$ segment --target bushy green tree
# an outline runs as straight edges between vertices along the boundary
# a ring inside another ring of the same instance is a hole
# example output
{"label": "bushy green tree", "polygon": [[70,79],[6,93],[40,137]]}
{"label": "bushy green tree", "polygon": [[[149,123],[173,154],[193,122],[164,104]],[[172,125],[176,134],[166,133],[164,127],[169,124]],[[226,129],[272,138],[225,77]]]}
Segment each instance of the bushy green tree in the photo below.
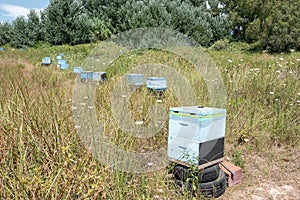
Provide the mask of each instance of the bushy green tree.
{"label": "bushy green tree", "polygon": [[256,42],[256,48],[264,49],[268,49],[272,52],[278,52],[287,51],[291,48],[295,48],[300,50],[300,6],[299,2],[295,1],[281,1],[272,6],[272,9],[270,9],[269,15],[264,18],[261,17],[254,20],[248,26],[245,32],[245,36],[247,41],[252,42]]}
{"label": "bushy green tree", "polygon": [[51,0],[49,6],[45,10],[42,16],[43,26],[45,38],[49,43],[54,44],[74,44],[85,43],[93,41],[94,39],[93,35],[90,30],[92,26],[91,26],[89,17],[85,12],[85,8],[83,2],[79,0]]}
{"label": "bushy green tree", "polygon": [[12,31],[11,40],[10,42],[11,46],[18,48],[26,48],[29,46],[33,46],[34,44],[34,42],[29,39],[29,33],[27,27],[27,22],[25,18],[26,17],[20,16],[22,17],[18,17],[13,21],[12,26]]}
{"label": "bushy green tree", "polygon": [[202,45],[207,46],[211,45],[215,41],[225,37],[228,35],[229,23],[224,15],[213,15],[211,10],[207,9],[204,2],[196,6],[190,1],[175,0],[171,1],[167,0],[151,0],[137,1],[131,0],[121,6],[117,13],[118,15],[118,24],[117,28],[119,32],[135,28],[146,27],[160,27],[173,29],[192,37]]}
{"label": "bushy green tree", "polygon": [[300,49],[299,41],[300,29],[300,5],[299,1],[289,0],[278,1],[274,0],[265,1],[257,0],[247,0],[235,1],[223,0],[226,5],[225,11],[228,15],[228,19],[232,21],[232,32],[234,40],[245,41],[249,43],[253,43],[253,50],[262,50],[267,49],[272,52],[277,52],[288,51],[289,48],[293,48]]}
{"label": "bushy green tree", "polygon": [[28,17],[26,25],[26,31],[28,32],[28,36],[32,44],[36,44],[35,43],[42,40],[42,29],[41,31],[42,26],[41,21],[39,15],[35,10],[31,10],[29,14],[26,16]]}
{"label": "bushy green tree", "polygon": [[12,27],[10,23],[6,22],[1,23],[0,21],[0,44],[1,46],[10,43],[12,31]]}

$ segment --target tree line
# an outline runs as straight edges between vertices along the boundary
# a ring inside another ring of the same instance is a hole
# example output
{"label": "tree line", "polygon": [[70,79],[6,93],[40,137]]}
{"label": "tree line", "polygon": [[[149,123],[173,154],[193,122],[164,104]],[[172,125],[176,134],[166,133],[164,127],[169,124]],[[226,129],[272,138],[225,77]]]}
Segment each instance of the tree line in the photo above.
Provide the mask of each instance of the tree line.
{"label": "tree line", "polygon": [[6,22],[0,23],[0,45],[8,45],[18,48],[25,48],[34,46],[41,41],[56,45],[68,44],[73,45],[93,42],[109,38],[112,34],[116,34],[131,29],[145,27],[160,27],[176,30],[193,38],[203,46],[207,47],[219,40],[227,39],[231,41],[240,41],[250,43],[253,50],[268,50],[272,52],[278,52],[287,51],[292,48],[300,51],[300,4],[299,0],[270,0],[266,1],[258,0],[241,0],[237,1],[225,0],[220,1],[216,0],[210,0],[208,5],[206,0],[50,0],[49,6],[39,13],[33,10],[26,17],[17,17],[12,23]]}

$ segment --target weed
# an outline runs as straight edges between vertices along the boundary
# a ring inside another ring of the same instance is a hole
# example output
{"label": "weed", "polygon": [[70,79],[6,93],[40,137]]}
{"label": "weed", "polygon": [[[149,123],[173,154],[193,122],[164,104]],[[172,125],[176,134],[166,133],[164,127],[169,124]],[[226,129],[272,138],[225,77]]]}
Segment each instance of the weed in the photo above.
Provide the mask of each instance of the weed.
{"label": "weed", "polygon": [[[53,58],[63,52],[70,61],[70,66],[79,66],[80,61],[98,44],[73,46],[50,46],[46,44],[40,44],[37,48],[28,49],[24,51],[8,49],[0,55],[0,162],[0,198],[7,199],[127,199],[185,199],[173,188],[169,188],[172,181],[167,178],[167,171],[163,170],[144,174],[133,174],[117,171],[101,164],[91,155],[81,142],[77,134],[72,117],[72,86],[74,82],[75,75],[68,71],[64,72],[57,70],[52,65],[48,68],[37,67],[32,70],[17,64],[20,59],[24,60],[28,63],[40,63],[42,57],[49,56]],[[298,61],[300,54],[296,52],[286,55],[253,54],[230,51],[211,51],[210,54],[214,59],[222,74],[228,99],[227,106],[226,147],[230,149],[224,153],[233,159],[234,164],[245,168],[249,149],[268,156],[271,146],[280,146],[289,149],[297,149],[299,145],[299,65]],[[168,120],[167,114],[161,121],[161,127],[153,138],[139,139],[127,134],[112,117],[111,101],[113,88],[118,83],[118,79],[135,66],[139,66],[148,63],[160,63],[176,69],[188,82],[194,90],[197,97],[197,104],[209,105],[209,95],[204,80],[190,64],[180,57],[164,51],[150,50],[144,51],[132,52],[122,56],[107,68],[108,81],[97,88],[97,101],[95,105],[99,122],[105,135],[109,137],[112,143],[127,151],[136,152],[150,152],[162,148],[167,148]],[[168,88],[158,103],[157,97],[143,87],[132,94],[128,104],[128,108],[132,122],[139,121],[145,122],[140,126],[146,126],[151,123],[151,106],[158,105],[165,114],[171,106],[180,106],[180,100],[174,91],[182,86]],[[240,137],[244,142],[237,144]]]}

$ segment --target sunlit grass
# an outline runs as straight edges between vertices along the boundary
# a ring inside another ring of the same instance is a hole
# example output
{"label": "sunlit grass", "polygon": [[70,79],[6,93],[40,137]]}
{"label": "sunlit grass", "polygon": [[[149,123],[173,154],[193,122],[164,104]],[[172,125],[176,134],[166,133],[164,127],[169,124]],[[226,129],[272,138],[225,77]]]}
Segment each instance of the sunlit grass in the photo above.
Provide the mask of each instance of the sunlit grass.
{"label": "sunlit grass", "polygon": [[[61,71],[56,68],[55,62],[49,67],[40,67],[41,57],[48,56],[55,58],[55,54],[64,53],[72,66],[79,66],[81,61],[94,46],[85,45],[75,47],[44,47],[22,51],[12,49],[0,53],[0,199],[154,199],[183,199],[187,198],[177,192],[166,170],[144,174],[133,174],[117,171],[101,164],[85,149],[76,133],[72,117],[72,87],[75,76],[72,72],[72,68],[66,71]],[[300,91],[299,82],[300,54],[294,53],[287,55],[251,54],[236,52],[210,52],[222,73],[227,92],[227,113],[226,146],[230,145],[236,147],[225,152],[226,156],[231,157],[238,165],[247,161],[247,151],[253,151],[263,153],[268,153],[271,146],[299,149],[299,125]],[[142,53],[133,52],[120,58],[108,69],[109,79],[105,84],[99,85],[97,92],[97,113],[99,122],[105,134],[111,138],[111,142],[128,151],[147,152],[167,146],[167,117],[163,123],[162,129],[152,138],[146,139],[141,139],[130,136],[122,131],[112,116],[111,103],[112,92],[120,77],[134,66],[155,62],[170,66],[181,73],[195,90],[198,104],[208,105],[208,94],[203,81],[188,62],[177,56],[167,52],[150,50]],[[128,108],[131,112],[132,122],[143,121],[142,126],[147,126],[151,121],[149,110],[151,105],[161,105],[166,113],[171,106],[181,105],[172,90],[167,90],[163,96],[158,97],[143,87],[134,92],[130,99]]]}

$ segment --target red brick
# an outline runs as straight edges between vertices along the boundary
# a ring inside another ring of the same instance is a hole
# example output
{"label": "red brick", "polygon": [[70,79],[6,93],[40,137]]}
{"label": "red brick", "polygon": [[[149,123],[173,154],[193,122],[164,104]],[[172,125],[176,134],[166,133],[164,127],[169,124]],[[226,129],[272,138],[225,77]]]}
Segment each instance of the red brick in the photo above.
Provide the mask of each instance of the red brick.
{"label": "red brick", "polygon": [[221,169],[226,173],[228,187],[230,187],[241,182],[242,176],[242,169],[240,167],[236,166],[230,162],[224,161],[219,164]]}

